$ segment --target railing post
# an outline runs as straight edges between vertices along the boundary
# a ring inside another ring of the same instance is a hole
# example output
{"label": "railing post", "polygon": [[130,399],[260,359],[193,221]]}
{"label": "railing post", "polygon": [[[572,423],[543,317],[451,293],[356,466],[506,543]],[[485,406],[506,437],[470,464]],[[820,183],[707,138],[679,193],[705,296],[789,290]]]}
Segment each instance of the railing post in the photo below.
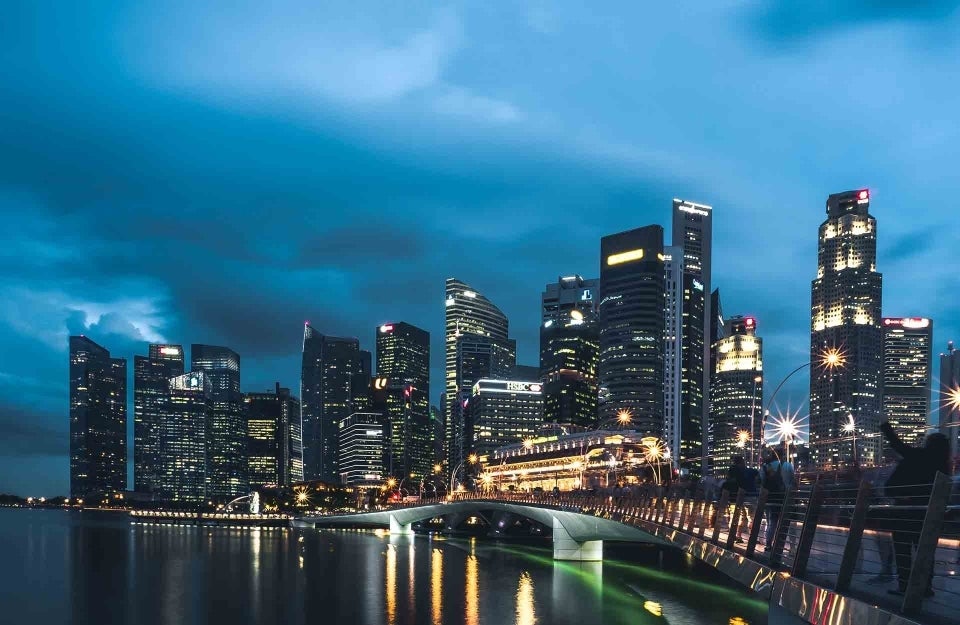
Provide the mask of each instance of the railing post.
{"label": "railing post", "polygon": [[701,508],[699,518],[699,523],[698,538],[703,539],[705,535],[706,526],[708,521],[708,511],[713,509],[713,503],[708,501],[705,494]]}
{"label": "railing post", "polygon": [[787,516],[793,505],[793,501],[795,496],[795,489],[786,489],[783,494],[777,526],[774,531],[773,544],[765,545],[770,558],[769,562],[771,567],[775,567],[779,565],[789,529],[790,522]]}
{"label": "railing post", "polygon": [[748,558],[752,558],[755,552],[764,513],[769,495],[769,491],[765,489],[761,489],[757,501],[757,507],[755,511],[745,554]]}
{"label": "railing post", "polygon": [[824,497],[824,489],[819,479],[813,487],[804,520],[791,573],[794,577],[803,577],[806,573],[810,553]]}
{"label": "railing post", "polygon": [[692,501],[690,497],[683,497],[681,500],[680,511],[680,515],[678,520],[677,529],[683,531],[688,514],[687,510],[689,508]]}
{"label": "railing post", "polygon": [[839,592],[845,592],[849,589],[862,543],[862,538],[866,523],[866,519],[872,490],[870,483],[864,480],[860,483],[854,508],[851,518],[848,536],[844,549],[835,589]]}
{"label": "railing post", "polygon": [[739,529],[740,519],[743,511],[745,492],[743,488],[739,488],[735,502],[735,507],[733,517],[728,532],[728,536],[726,544],[726,548],[731,551],[734,547],[735,541],[739,534]]}
{"label": "railing post", "polygon": [[906,614],[914,614],[919,611],[921,602],[933,571],[935,553],[938,543],[952,486],[951,478],[943,473],[938,472],[935,478],[923,523],[918,539],[916,554],[911,570],[903,602],[902,611]]}
{"label": "railing post", "polygon": [[669,527],[672,527],[672,519],[676,507],[677,501],[676,495],[670,496],[668,495],[666,502],[664,513],[663,524]]}
{"label": "railing post", "polygon": [[692,534],[695,521],[696,517],[696,511],[699,505],[702,500],[702,495],[696,495],[691,502],[690,510],[688,516],[686,533]]}
{"label": "railing post", "polygon": [[725,489],[722,489],[720,499],[718,503],[714,517],[714,523],[712,536],[710,542],[715,545],[719,543],[719,534],[722,514],[724,514],[728,504],[729,496],[729,491]]}

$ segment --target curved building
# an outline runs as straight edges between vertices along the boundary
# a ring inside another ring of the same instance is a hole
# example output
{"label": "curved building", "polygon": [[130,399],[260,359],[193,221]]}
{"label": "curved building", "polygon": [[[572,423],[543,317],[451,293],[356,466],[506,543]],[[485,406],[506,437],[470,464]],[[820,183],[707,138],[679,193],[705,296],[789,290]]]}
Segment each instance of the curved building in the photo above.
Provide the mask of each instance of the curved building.
{"label": "curved building", "polygon": [[[508,321],[503,312],[482,294],[467,284],[455,278],[447,278],[445,292],[445,392],[446,400],[443,407],[446,426],[447,456],[452,465],[455,458],[459,464],[458,454],[451,453],[449,446],[456,437],[456,424],[462,414],[461,400],[459,396],[464,393],[469,393],[477,379],[464,380],[459,374],[458,361],[458,345],[460,337],[471,334],[474,339],[481,337],[508,348]],[[487,373],[484,377],[491,377],[491,373]],[[455,464],[447,470],[456,468]]]}
{"label": "curved building", "polygon": [[664,342],[664,312],[665,302],[663,228],[657,224],[606,236],[601,239],[600,300],[599,306],[600,338],[599,377],[602,402],[599,411],[601,421],[615,418],[621,410],[629,411],[635,428],[645,434],[660,436],[663,428]]}

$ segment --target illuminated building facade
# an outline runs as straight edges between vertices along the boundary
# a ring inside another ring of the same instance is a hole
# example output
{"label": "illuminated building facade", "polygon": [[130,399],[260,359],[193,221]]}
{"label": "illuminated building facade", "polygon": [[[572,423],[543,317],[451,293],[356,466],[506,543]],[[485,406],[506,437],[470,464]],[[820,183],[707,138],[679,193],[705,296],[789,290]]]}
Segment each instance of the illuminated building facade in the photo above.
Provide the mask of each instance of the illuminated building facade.
{"label": "illuminated building facade", "polygon": [[712,323],[711,299],[712,251],[712,207],[674,198],[672,214],[672,247],[682,250],[683,263],[680,290],[681,325],[679,405],[679,465],[682,473],[688,471],[694,475],[702,475],[707,465],[705,446],[707,441],[710,373],[710,330]]}
{"label": "illuminated building facade", "polygon": [[552,320],[556,321],[562,316],[575,309],[581,311],[589,309],[595,312],[599,291],[599,279],[585,279],[577,274],[573,276],[559,277],[556,283],[547,284],[542,294],[542,323]]}
{"label": "illuminated building facade", "polygon": [[[883,353],[881,322],[882,278],[876,267],[876,220],[869,213],[870,198],[867,189],[829,195],[826,204],[827,219],[819,227],[818,263],[817,277],[812,281],[811,296],[810,442],[812,461],[821,468],[847,466],[853,459],[840,456],[849,437],[842,427],[852,419],[856,426],[859,464],[870,466],[878,461],[880,449],[879,425],[881,420]],[[837,354],[828,360],[824,354]]]}
{"label": "illuminated building facade", "polygon": [[455,468],[460,465],[469,454],[471,433],[468,425],[466,408],[476,382],[482,379],[508,380],[515,376],[516,364],[516,341],[463,333],[456,341],[455,378],[459,388],[453,408],[453,422],[447,425],[451,435],[448,444],[448,467]]}
{"label": "illuminated building facade", "polygon": [[173,501],[200,503],[208,498],[208,448],[211,439],[207,434],[215,404],[211,375],[204,371],[193,371],[170,379],[168,384],[169,392],[167,401],[163,403],[160,433],[160,469],[157,490],[163,498]]}
{"label": "illuminated building facade", "polygon": [[598,307],[600,330],[599,382],[601,399],[599,409],[600,421],[613,420],[622,409],[630,412],[635,426],[641,431],[659,437],[663,430],[664,340],[664,285],[663,230],[658,224],[606,236],[601,239],[600,300]]}
{"label": "illuminated building facade", "polygon": [[930,398],[932,378],[932,352],[933,323],[931,319],[916,317],[886,317],[882,319],[883,337],[883,391],[882,400],[883,416],[909,445],[922,446],[929,427],[928,417],[931,413]]}
{"label": "illuminated building facade", "polygon": [[953,459],[957,462],[960,451],[960,351],[956,350],[952,341],[948,345],[946,353],[940,353],[939,385],[938,428],[950,441]]}
{"label": "illuminated building facade", "polygon": [[289,487],[294,482],[303,482],[302,438],[300,422],[300,405],[298,400],[290,394],[290,390],[276,383],[274,392],[246,393],[244,399],[247,439],[247,474],[251,488],[266,486]]}
{"label": "illuminated building facade", "polygon": [[386,447],[383,414],[372,412],[355,412],[339,422],[339,455],[338,466],[340,467],[342,483],[349,486],[363,486],[378,487],[382,485],[387,475],[384,459],[386,454]]}
{"label": "illuminated building facade", "polygon": [[543,384],[544,418],[546,422],[571,424],[588,427],[597,423],[598,411],[599,319],[591,307],[571,308],[558,313],[556,317],[542,322],[540,330],[540,370],[538,378]]}
{"label": "illuminated building facade", "polygon": [[708,474],[713,474],[715,463],[710,452],[715,448],[716,441],[714,433],[714,421],[713,417],[714,409],[713,394],[716,366],[717,354],[713,346],[721,339],[725,337],[725,321],[722,310],[721,298],[719,289],[715,289],[711,294],[711,314],[710,345],[711,345],[709,366],[711,394],[708,401],[709,415],[707,425],[707,448],[708,452],[707,469]]}
{"label": "illuminated building facade", "polygon": [[134,356],[134,491],[141,493],[151,493],[155,490],[159,474],[160,434],[161,418],[163,407],[169,396],[169,379],[184,374],[184,359],[182,345],[150,344],[148,350],[148,356]]}
{"label": "illuminated building facade", "polygon": [[111,358],[109,351],[85,336],[71,336],[69,340],[70,410],[70,497],[81,498],[125,490],[127,470],[127,437],[126,358]]}
{"label": "illuminated building facade", "polygon": [[431,444],[431,426],[428,397],[424,391],[403,380],[377,376],[372,381],[372,411],[383,416],[385,463],[386,473],[400,480],[411,475],[421,477],[430,473],[434,460]]}
{"label": "illuminated building facade", "polygon": [[482,459],[481,483],[483,487],[505,491],[515,490],[528,492],[539,487],[547,493],[555,487],[562,491],[609,488],[619,484],[635,484],[647,481],[661,482],[670,479],[672,471],[669,455],[662,443],[637,431],[594,430],[568,434],[551,434],[495,449]]}
{"label": "illuminated building facade", "polygon": [[358,339],[325,336],[306,323],[304,327],[301,379],[301,403],[304,455],[304,473],[306,481],[321,480],[330,483],[340,483],[337,446],[340,421],[356,411],[358,406],[369,402],[369,352],[360,351]]}
{"label": "illuminated building facade", "polygon": [[191,348],[191,371],[202,371],[206,373],[205,379],[210,383],[212,404],[206,429],[207,443],[207,461],[206,476],[208,481],[206,493],[207,497],[218,499],[231,499],[246,493],[248,489],[245,454],[246,430],[243,414],[243,399],[240,390],[240,356],[227,347],[193,344]]}
{"label": "illuminated building facade", "polygon": [[763,404],[763,358],[762,340],[756,333],[756,320],[752,317],[735,316],[727,321],[725,335],[712,346],[716,356],[711,395],[712,411],[711,417],[713,440],[713,446],[708,450],[711,457],[711,471],[718,477],[725,476],[734,456],[743,456],[752,466],[759,462]]}
{"label": "illuminated building facade", "polygon": [[456,278],[447,278],[445,285],[445,401],[442,407],[447,430],[445,448],[450,470],[462,461],[462,447],[463,429],[462,408],[463,394],[468,394],[473,384],[479,377],[468,380],[461,379],[458,358],[461,354],[459,343],[464,334],[506,342],[508,338],[508,321],[503,312],[481,293]]}
{"label": "illuminated building facade", "polygon": [[682,376],[683,300],[683,249],[679,246],[666,246],[664,250],[665,309],[664,316],[664,412],[663,437],[675,458],[680,457],[681,451]]}
{"label": "illuminated building facade", "polygon": [[502,380],[480,379],[474,385],[467,407],[467,437],[465,447],[468,451],[484,455],[502,446],[519,442],[532,437],[542,425],[544,402],[542,385],[536,380]]}

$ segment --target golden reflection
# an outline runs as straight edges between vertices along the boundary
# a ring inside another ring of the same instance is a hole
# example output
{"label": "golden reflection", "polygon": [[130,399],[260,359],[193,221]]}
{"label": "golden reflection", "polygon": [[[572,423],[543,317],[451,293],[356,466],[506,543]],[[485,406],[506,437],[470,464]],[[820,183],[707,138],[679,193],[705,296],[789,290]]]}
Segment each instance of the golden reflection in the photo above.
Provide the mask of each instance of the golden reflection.
{"label": "golden reflection", "polygon": [[396,621],[396,594],[397,560],[395,545],[389,544],[386,547],[386,603],[387,621],[389,625],[393,625]]}
{"label": "golden reflection", "polygon": [[729,625],[749,625],[749,623],[741,617],[736,616],[729,619]]}
{"label": "golden reflection", "polygon": [[443,562],[442,551],[439,549],[433,549],[431,557],[431,593],[432,625],[442,625],[442,572]]}
{"label": "golden reflection", "polygon": [[525,572],[520,576],[516,598],[516,625],[534,625],[536,621],[534,598],[534,586],[529,572]]}
{"label": "golden reflection", "polygon": [[465,604],[466,625],[478,625],[479,621],[479,590],[478,567],[478,560],[476,556],[471,554],[467,556],[466,565]]}
{"label": "golden reflection", "polygon": [[408,580],[408,610],[412,622],[415,614],[415,590],[414,586],[415,576],[415,550],[413,542],[409,545]]}
{"label": "golden reflection", "polygon": [[645,601],[643,607],[649,612],[655,616],[662,617],[662,606],[657,602],[651,601],[647,600],[649,601]]}

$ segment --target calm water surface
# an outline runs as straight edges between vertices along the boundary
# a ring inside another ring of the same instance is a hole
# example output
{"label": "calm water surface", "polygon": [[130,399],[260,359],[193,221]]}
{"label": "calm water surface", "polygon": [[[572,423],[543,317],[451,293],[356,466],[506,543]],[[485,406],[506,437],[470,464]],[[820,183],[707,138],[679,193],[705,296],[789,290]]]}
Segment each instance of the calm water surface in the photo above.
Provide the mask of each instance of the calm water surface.
{"label": "calm water surface", "polygon": [[394,625],[534,625],[643,624],[700,625],[761,625],[766,623],[766,605],[726,583],[718,573],[681,555],[669,554],[661,560],[654,549],[636,546],[606,546],[609,559],[602,563],[561,563],[552,561],[549,544],[498,543],[482,539],[430,537],[393,537],[366,532],[318,530],[260,530],[132,525],[120,514],[12,509],[0,509],[0,622],[36,625],[49,623],[212,624],[219,625],[251,623]]}

